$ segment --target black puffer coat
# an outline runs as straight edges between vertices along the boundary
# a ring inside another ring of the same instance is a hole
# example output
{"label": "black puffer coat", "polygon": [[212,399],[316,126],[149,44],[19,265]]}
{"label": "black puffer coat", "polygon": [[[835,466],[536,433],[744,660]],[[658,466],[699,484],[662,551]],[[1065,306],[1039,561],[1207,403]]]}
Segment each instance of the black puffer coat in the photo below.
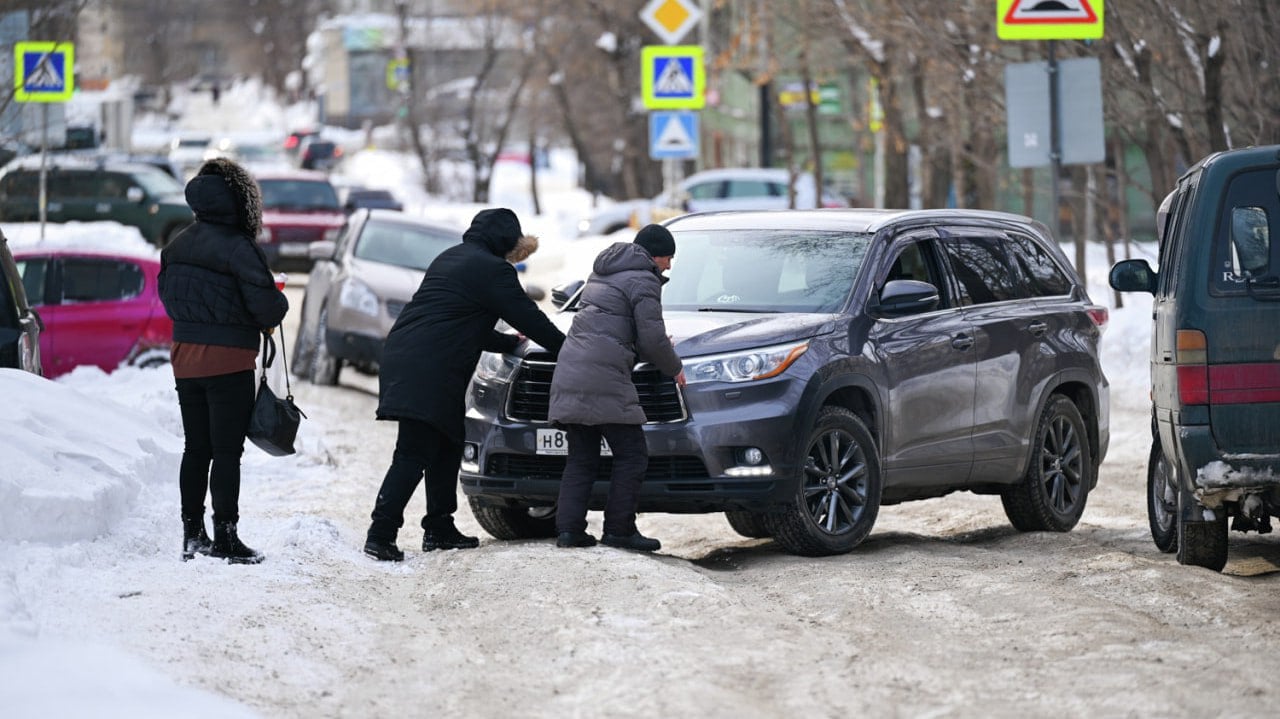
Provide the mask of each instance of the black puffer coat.
{"label": "black puffer coat", "polygon": [[262,330],[279,324],[288,310],[287,297],[276,288],[265,257],[255,239],[261,226],[261,195],[255,182],[243,168],[226,159],[207,162],[186,186],[186,198],[196,217],[196,222],[177,235],[162,252],[158,288],[167,313],[174,321],[174,341],[248,348],[258,348]]}
{"label": "black puffer coat", "polygon": [[619,242],[609,246],[598,255],[582,295],[581,304],[558,358],[551,389],[549,419],[556,423],[594,425],[609,424],[643,424],[646,420],[632,377],[632,370],[639,359],[651,362],[664,374],[674,377],[682,370],[682,364],[667,335],[662,315],[660,291],[662,280],[651,255],[636,243]]}
{"label": "black puffer coat", "polygon": [[458,442],[462,442],[465,392],[482,351],[511,352],[518,343],[517,337],[494,331],[499,318],[555,354],[565,337],[525,294],[513,266],[505,259],[522,235],[516,214],[505,208],[479,211],[463,238],[463,242],[444,251],[432,262],[412,300],[401,313],[386,340],[379,372],[381,395],[376,417],[389,420],[411,419],[427,422]]}

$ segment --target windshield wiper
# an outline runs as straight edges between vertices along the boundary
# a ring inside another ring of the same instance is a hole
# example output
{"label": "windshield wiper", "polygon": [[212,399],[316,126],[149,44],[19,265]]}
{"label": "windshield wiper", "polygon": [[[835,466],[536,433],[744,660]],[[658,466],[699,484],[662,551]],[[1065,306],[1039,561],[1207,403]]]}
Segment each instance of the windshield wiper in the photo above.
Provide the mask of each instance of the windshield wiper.
{"label": "windshield wiper", "polygon": [[1251,276],[1246,278],[1246,290],[1250,298],[1259,301],[1275,302],[1280,300],[1280,278],[1275,275],[1268,275],[1263,277],[1255,278]]}
{"label": "windshield wiper", "polygon": [[753,308],[719,307],[701,307],[696,310],[699,312],[719,312],[742,313],[748,313],[752,314],[761,313],[776,313],[780,310],[769,309]]}

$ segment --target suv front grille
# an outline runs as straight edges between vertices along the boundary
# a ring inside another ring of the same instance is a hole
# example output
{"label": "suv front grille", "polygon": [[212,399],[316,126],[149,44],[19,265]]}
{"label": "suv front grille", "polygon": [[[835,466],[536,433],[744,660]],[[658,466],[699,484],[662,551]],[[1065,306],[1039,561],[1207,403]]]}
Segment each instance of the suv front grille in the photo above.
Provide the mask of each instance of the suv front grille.
{"label": "suv front grille", "polygon": [[[562,476],[568,457],[561,455],[528,455],[496,454],[490,456],[486,464],[485,476],[494,477],[514,477],[532,479],[550,479],[559,480]],[[706,467],[698,457],[688,456],[649,457],[645,481],[661,481],[704,478],[708,476]],[[597,469],[596,480],[608,481],[611,475],[612,457],[601,457]]]}
{"label": "suv front grille", "polygon": [[[554,362],[525,360],[521,365],[512,384],[508,407],[508,416],[512,419],[535,422],[546,422],[548,418],[550,388],[555,366]],[[632,378],[648,423],[658,423],[682,420],[687,417],[674,379],[665,377],[657,368],[646,366],[633,371]]]}

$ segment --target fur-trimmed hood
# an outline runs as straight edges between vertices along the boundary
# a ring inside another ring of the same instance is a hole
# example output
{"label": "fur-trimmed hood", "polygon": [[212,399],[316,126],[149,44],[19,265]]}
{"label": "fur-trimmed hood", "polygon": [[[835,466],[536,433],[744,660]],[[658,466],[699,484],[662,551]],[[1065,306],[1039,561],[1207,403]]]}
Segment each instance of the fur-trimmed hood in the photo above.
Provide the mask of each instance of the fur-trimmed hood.
{"label": "fur-trimmed hood", "polygon": [[262,202],[260,190],[255,180],[243,167],[225,157],[204,162],[194,178],[186,185],[185,196],[198,221],[236,227],[242,230],[252,239],[256,239],[262,227]]}

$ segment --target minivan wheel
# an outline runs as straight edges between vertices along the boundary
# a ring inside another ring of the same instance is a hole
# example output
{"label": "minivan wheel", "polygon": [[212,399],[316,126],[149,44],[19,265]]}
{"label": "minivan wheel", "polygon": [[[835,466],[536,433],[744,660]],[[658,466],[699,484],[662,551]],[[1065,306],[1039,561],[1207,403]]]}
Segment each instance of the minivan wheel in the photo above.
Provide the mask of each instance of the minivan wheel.
{"label": "minivan wheel", "polygon": [[850,551],[866,538],[875,522],[881,500],[882,482],[878,454],[873,437],[860,418],[843,407],[827,406],[822,408],[805,444],[804,466],[797,479],[793,504],[783,512],[764,515],[770,533],[786,551],[805,556],[820,556],[840,554]]}
{"label": "minivan wheel", "polygon": [[1001,497],[1005,513],[1015,528],[1021,531],[1069,531],[1076,525],[1084,510],[1094,470],[1083,419],[1074,403],[1064,395],[1053,395],[1042,413],[1032,440],[1032,456],[1026,473],[1020,482],[1002,492]]}
{"label": "minivan wheel", "polygon": [[315,349],[312,361],[311,374],[311,380],[313,384],[330,386],[337,385],[341,367],[341,359],[335,357],[329,352],[326,339],[327,333],[327,306],[321,309],[316,329]]}
{"label": "minivan wheel", "polygon": [[766,522],[766,515],[761,513],[738,510],[730,510],[725,512],[726,519],[735,532],[743,536],[751,538],[763,538],[772,536]]}
{"label": "minivan wheel", "polygon": [[[1188,521],[1183,518],[1183,512],[1179,506],[1177,521],[1177,560],[1180,564],[1203,567],[1219,572],[1225,567],[1228,556],[1228,531],[1227,512],[1224,506],[1214,511],[1215,519],[1208,521]],[[1179,498],[1185,500],[1184,493],[1179,492]]]}
{"label": "minivan wheel", "polygon": [[484,530],[495,538],[502,540],[537,539],[556,537],[555,513],[554,508],[542,507],[497,505],[475,497],[468,498],[473,515]]}
{"label": "minivan wheel", "polygon": [[1147,499],[1148,518],[1153,541],[1159,551],[1166,553],[1176,551],[1178,544],[1178,530],[1177,526],[1178,506],[1178,487],[1173,467],[1166,457],[1159,442],[1153,441],[1148,464]]}

